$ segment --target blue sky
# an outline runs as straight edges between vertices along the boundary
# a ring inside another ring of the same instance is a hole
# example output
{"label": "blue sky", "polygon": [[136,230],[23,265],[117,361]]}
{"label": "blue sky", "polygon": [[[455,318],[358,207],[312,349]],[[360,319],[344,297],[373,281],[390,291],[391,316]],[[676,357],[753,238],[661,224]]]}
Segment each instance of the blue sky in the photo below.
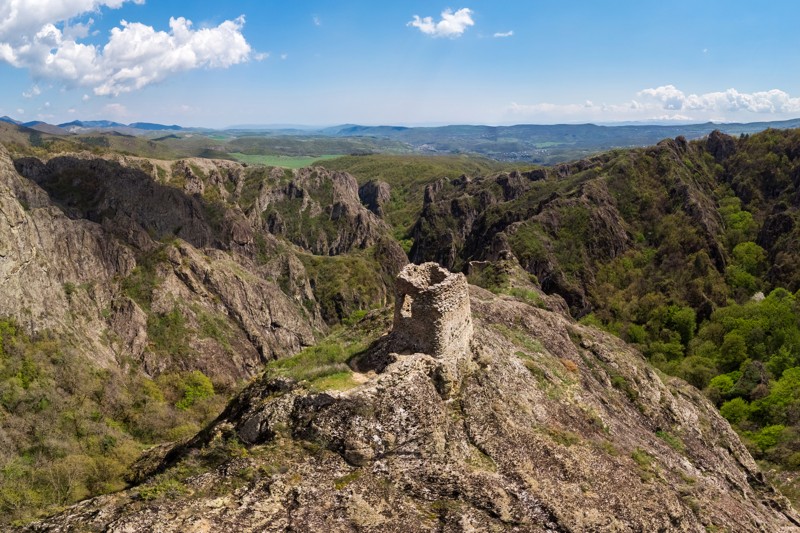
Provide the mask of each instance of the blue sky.
{"label": "blue sky", "polygon": [[223,127],[235,124],[410,124],[483,123],[487,124],[640,121],[761,121],[800,117],[800,31],[800,2],[707,1],[703,2],[475,0],[452,3],[433,1],[384,2],[336,1],[0,0],[0,115],[54,123],[105,118],[126,122],[153,121],[195,126]]}

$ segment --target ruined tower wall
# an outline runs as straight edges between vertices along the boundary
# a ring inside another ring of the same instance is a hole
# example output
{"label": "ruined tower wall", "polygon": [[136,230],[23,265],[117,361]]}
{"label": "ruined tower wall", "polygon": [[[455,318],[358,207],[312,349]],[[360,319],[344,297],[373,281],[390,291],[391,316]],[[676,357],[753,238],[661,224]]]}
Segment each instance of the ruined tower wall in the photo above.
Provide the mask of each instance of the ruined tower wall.
{"label": "ruined tower wall", "polygon": [[468,286],[465,276],[459,273],[451,273],[434,262],[420,265],[407,265],[398,276],[396,284],[396,298],[393,333],[397,351],[408,353],[421,352],[436,357],[464,354],[468,350],[472,335],[472,326]]}

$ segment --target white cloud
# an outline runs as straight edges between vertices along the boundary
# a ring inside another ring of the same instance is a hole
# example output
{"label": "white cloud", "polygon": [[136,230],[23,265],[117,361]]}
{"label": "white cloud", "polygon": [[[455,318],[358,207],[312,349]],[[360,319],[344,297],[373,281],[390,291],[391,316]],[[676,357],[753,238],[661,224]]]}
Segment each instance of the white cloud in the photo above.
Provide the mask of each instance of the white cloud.
{"label": "white cloud", "polygon": [[319,26],[318,27],[322,25],[322,23],[321,18],[315,15],[312,17],[312,21],[315,26]]}
{"label": "white cloud", "polygon": [[82,101],[84,101],[85,102],[90,100],[90,96],[88,94],[84,94],[82,97]]}
{"label": "white cloud", "polygon": [[86,38],[89,34],[89,29],[94,23],[94,19],[90,18],[86,23],[75,23],[71,25],[66,25],[63,32],[65,39],[74,40]]}
{"label": "white cloud", "polygon": [[22,92],[22,96],[29,99],[39,95],[41,94],[41,90],[38,85],[34,85],[29,91]]}
{"label": "white cloud", "polygon": [[783,91],[776,89],[743,94],[735,89],[699,94],[687,94],[671,84],[659,87],[643,89],[636,94],[636,98],[626,102],[597,104],[587,100],[582,104],[572,103],[562,104],[544,103],[526,104],[512,103],[506,110],[511,117],[525,117],[529,120],[544,121],[607,121],[630,120],[655,121],[711,121],[721,122],[739,120],[770,120],[792,118],[800,115],[800,97],[793,97]]}
{"label": "white cloud", "polygon": [[288,58],[288,54],[284,53],[283,52],[280,56],[281,61],[282,60],[286,60]]}
{"label": "white cloud", "polygon": [[461,36],[465,32],[467,28],[475,24],[472,18],[473,11],[468,8],[463,8],[454,12],[450,9],[444,10],[441,14],[441,20],[434,22],[433,18],[429,16],[421,19],[418,15],[414,15],[412,20],[407,23],[407,26],[418,28],[422,33],[436,37],[445,37],[456,38]]}
{"label": "white cloud", "polygon": [[19,108],[16,110],[17,114],[21,115],[25,114],[25,110],[21,108]]}
{"label": "white cloud", "polygon": [[677,110],[681,109],[683,105],[684,93],[672,85],[668,85],[655,88],[644,89],[637,94],[640,97],[650,98],[660,102],[663,104],[664,109]]}
{"label": "white cloud", "polygon": [[664,109],[673,110],[703,111],[712,112],[734,112],[745,111],[750,113],[771,114],[781,114],[800,113],[800,97],[792,97],[787,93],[781,90],[775,89],[750,93],[742,93],[732,88],[719,92],[712,92],[701,94],[686,94],[672,85],[656,87],[639,91],[638,96],[660,103]]}
{"label": "white cloud", "polygon": [[143,3],[142,0],[0,0],[0,59],[16,67],[29,69],[35,78],[57,80],[69,86],[90,87],[96,95],[116,95],[137,90],[178,73],[200,68],[226,68],[249,60],[253,53],[242,32],[244,17],[224,22],[217,27],[194,29],[191,21],[181,17],[169,19],[170,31],[157,31],[152,27],[139,23],[122,21],[120,27],[113,28],[107,44],[99,46],[78,42],[87,35],[92,22],[67,24],[74,18],[104,7],[117,8],[126,2]]}
{"label": "white cloud", "polygon": [[0,4],[0,42],[8,42],[13,43],[35,34],[46,25],[70,20],[84,14],[98,11],[103,7],[115,9],[120,7],[127,2],[132,2],[136,4],[143,4],[145,0],[2,0]]}
{"label": "white cloud", "polygon": [[493,34],[494,39],[495,38],[505,38],[510,37],[514,35],[514,30],[509,30],[511,31],[503,32],[497,32]]}

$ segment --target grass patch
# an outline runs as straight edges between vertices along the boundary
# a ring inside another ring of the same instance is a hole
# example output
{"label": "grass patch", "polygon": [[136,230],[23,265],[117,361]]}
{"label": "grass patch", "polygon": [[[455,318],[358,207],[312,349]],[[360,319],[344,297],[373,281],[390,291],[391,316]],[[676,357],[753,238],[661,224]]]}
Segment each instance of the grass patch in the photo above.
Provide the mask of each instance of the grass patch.
{"label": "grass patch", "polygon": [[344,476],[338,478],[334,480],[334,488],[337,490],[341,490],[346,487],[360,478],[362,474],[362,470],[358,469]]}
{"label": "grass patch", "polygon": [[611,374],[611,383],[613,387],[624,392],[630,401],[636,404],[639,396],[638,392],[632,387],[625,377],[610,372]]}
{"label": "grass patch", "polygon": [[361,338],[348,342],[337,335],[346,333],[342,330],[336,333],[316,345],[310,347],[291,357],[270,362],[267,366],[267,372],[272,374],[291,378],[300,381],[307,381],[310,388],[317,390],[346,390],[358,385],[352,378],[352,371],[346,363],[350,358],[364,349],[366,344]]}
{"label": "grass patch", "polygon": [[497,466],[495,462],[492,458],[477,447],[471,444],[470,449],[470,454],[465,461],[472,467],[477,470],[493,472],[497,472]]}
{"label": "grass patch", "polygon": [[532,338],[525,332],[515,328],[510,328],[502,324],[493,324],[494,327],[505,337],[509,340],[535,354],[545,352],[545,350],[541,343],[537,340]]}
{"label": "grass patch", "polygon": [[642,481],[650,481],[655,475],[653,462],[655,461],[650,454],[641,448],[637,448],[631,453],[631,457],[639,468],[639,473]]}
{"label": "grass patch", "polygon": [[322,256],[303,254],[299,256],[304,265],[315,296],[319,304],[323,319],[329,324],[334,324],[344,320],[351,324],[355,324],[363,317],[361,313],[369,309],[383,306],[390,301],[391,293],[387,288],[393,286],[393,282],[381,269],[380,264],[374,255],[374,248],[363,251],[337,256]]}
{"label": "grass patch", "polygon": [[175,479],[168,478],[153,484],[140,486],[138,490],[138,495],[142,500],[149,501],[165,498],[174,499],[189,492],[185,484]]}
{"label": "grass patch", "polygon": [[256,165],[260,165],[293,169],[297,169],[307,167],[318,161],[325,161],[341,157],[340,155],[302,156],[272,155],[254,155],[235,152],[227,154],[242,163]]}
{"label": "grass patch", "polygon": [[325,340],[314,346],[310,347],[291,357],[282,359],[272,362],[267,365],[268,370],[287,377],[300,381],[306,380],[310,381],[335,374],[349,371],[349,367],[345,363],[352,354],[347,351],[337,342]]}
{"label": "grass patch", "polygon": [[202,338],[212,339],[229,351],[232,349],[230,341],[232,336],[231,327],[229,322],[223,315],[215,313],[207,313],[197,306],[193,308],[200,326],[200,334]]}
{"label": "grass patch", "polygon": [[612,442],[605,440],[601,440],[598,444],[603,451],[610,456],[615,457],[619,456],[619,451],[616,447]]}
{"label": "grass patch", "polygon": [[153,292],[158,286],[160,282],[158,271],[158,265],[168,262],[166,246],[162,246],[157,249],[144,255],[138,259],[138,263],[127,278],[123,279],[121,283],[121,287],[124,293],[138,304],[144,311],[149,311],[153,296]]}
{"label": "grass patch", "polygon": [[545,302],[538,293],[532,290],[514,287],[513,287],[504,292],[534,307],[537,307],[543,309],[547,309],[547,306]]}
{"label": "grass patch", "polygon": [[671,434],[671,433],[661,430],[656,432],[656,435],[665,442],[671,447],[680,453],[685,453],[685,446],[682,440],[677,436]]}
{"label": "grass patch", "polygon": [[547,435],[554,441],[562,446],[569,447],[581,442],[581,437],[577,434],[571,431],[552,428],[548,428],[546,431]]}
{"label": "grass patch", "polygon": [[353,372],[348,370],[348,371],[339,372],[312,380],[310,383],[310,387],[314,390],[318,391],[333,390],[344,391],[355,387],[359,384],[353,379]]}

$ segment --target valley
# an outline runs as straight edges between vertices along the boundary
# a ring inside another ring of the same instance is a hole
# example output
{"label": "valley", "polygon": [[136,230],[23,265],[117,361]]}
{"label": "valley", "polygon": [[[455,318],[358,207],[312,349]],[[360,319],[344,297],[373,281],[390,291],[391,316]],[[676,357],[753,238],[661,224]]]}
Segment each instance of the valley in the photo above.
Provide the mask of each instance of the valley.
{"label": "valley", "polygon": [[[553,166],[490,159],[476,154],[420,155],[398,140],[405,130],[372,137],[241,136],[223,141],[177,132],[174,139],[102,132],[59,135],[0,123],[0,317],[0,399],[3,411],[0,504],[7,523],[41,532],[80,523],[102,530],[112,522],[142,529],[177,513],[176,531],[207,521],[219,527],[238,519],[250,527],[331,527],[331,517],[367,528],[402,522],[419,523],[421,531],[467,519],[474,527],[571,530],[596,527],[716,529],[747,516],[743,531],[797,526],[797,516],[772,483],[796,504],[799,492],[794,473],[800,464],[797,374],[800,368],[800,279],[797,251],[800,131],[791,129],[730,136],[715,130],[697,141],[678,136],[641,148],[619,148]],[[392,359],[391,335],[396,275],[408,263],[434,262],[467,278],[476,336],[456,365],[410,353]],[[625,505],[636,493],[649,503],[642,514]],[[215,153],[221,141],[235,151]]]}

